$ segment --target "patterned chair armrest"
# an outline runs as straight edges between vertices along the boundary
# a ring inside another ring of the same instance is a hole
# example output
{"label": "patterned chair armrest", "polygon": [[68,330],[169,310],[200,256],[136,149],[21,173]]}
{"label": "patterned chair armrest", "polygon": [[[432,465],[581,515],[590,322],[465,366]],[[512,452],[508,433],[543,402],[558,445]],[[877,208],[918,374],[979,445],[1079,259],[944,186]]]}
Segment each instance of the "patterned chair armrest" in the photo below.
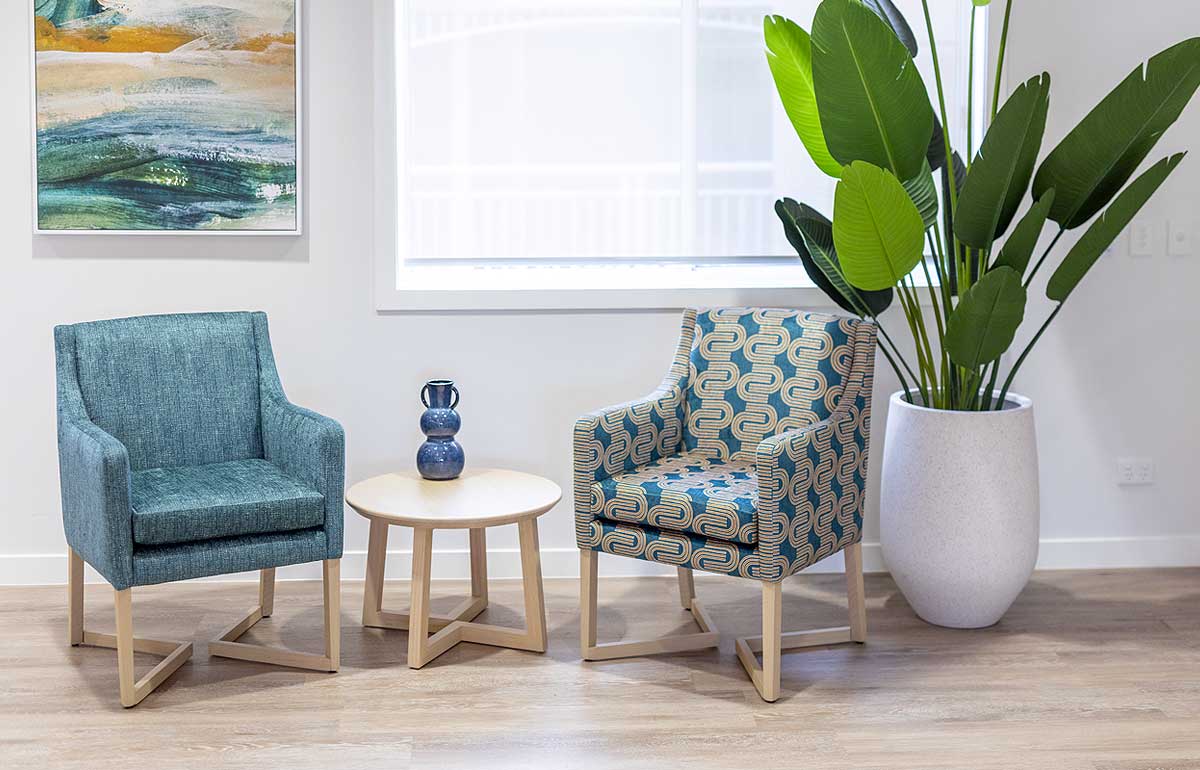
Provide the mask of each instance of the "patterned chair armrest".
{"label": "patterned chair armrest", "polygon": [[343,428],[337,421],[293,404],[281,395],[268,391],[263,393],[262,404],[263,444],[266,459],[290,476],[309,484],[325,497],[325,529],[329,558],[340,558],[343,550],[343,508],[345,461],[345,440]]}
{"label": "patterned chair armrest", "polygon": [[608,407],[583,415],[574,424],[574,471],[573,476],[576,528],[580,538],[585,538],[593,519],[590,488],[594,483],[675,453],[682,439],[683,392],[680,383],[667,380],[659,389],[642,399]]}
{"label": "patterned chair armrest", "polygon": [[765,580],[781,580],[861,539],[869,442],[871,397],[876,329],[869,322],[859,322],[854,358],[845,389],[833,414],[821,422],[770,437],[757,445],[756,464],[759,483],[758,514],[758,542]]}
{"label": "patterned chair armrest", "polygon": [[118,590],[130,587],[133,579],[132,556],[133,549],[132,518],[130,503],[130,467],[127,449],[121,442],[88,420],[60,420],[58,429],[60,476],[64,527],[69,544],[81,557],[95,568]]}

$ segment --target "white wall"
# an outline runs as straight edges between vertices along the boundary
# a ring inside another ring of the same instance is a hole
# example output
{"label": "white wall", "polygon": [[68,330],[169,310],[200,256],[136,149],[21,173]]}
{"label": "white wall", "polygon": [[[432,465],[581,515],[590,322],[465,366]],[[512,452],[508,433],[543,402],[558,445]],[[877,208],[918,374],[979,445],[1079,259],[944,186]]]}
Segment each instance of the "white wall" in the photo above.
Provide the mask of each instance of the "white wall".
{"label": "white wall", "polygon": [[[29,34],[24,25],[0,26],[0,102],[9,108],[0,125],[0,234],[0,332],[6,364],[0,379],[0,533],[0,583],[60,582],[65,574],[55,447],[51,327],[57,323],[144,313],[253,308],[268,311],[281,374],[291,399],[341,420],[347,429],[349,481],[410,464],[419,440],[417,391],[427,377],[453,376],[463,392],[461,438],[470,463],[526,469],[553,477],[570,497],[570,426],[576,414],[650,391],[662,375],[676,334],[677,313],[378,315],[372,306],[372,46],[360,20],[338,3],[313,0],[307,4],[306,90],[307,216],[304,238],[38,237],[30,235]],[[1018,384],[1036,400],[1041,449],[1044,566],[1200,564],[1200,522],[1190,477],[1200,449],[1200,411],[1191,395],[1200,384],[1194,334],[1199,327],[1194,296],[1200,258],[1131,260],[1123,253],[1101,263],[1043,342]],[[1048,67],[1055,76],[1049,139],[1056,139],[1141,58],[1177,39],[1200,32],[1200,20],[1186,0],[1146,4],[1118,18],[1087,1],[1017,2],[1011,48],[1010,70],[1023,77]],[[1166,218],[1178,218],[1199,235],[1195,215],[1200,187],[1200,160],[1188,158],[1146,212],[1164,250]],[[570,575],[576,568],[570,506],[566,501],[542,520],[545,574]],[[1157,483],[1149,488],[1118,488],[1113,480],[1116,455],[1151,455],[1157,463]],[[442,576],[465,575],[465,538],[446,533],[435,541]],[[344,577],[361,576],[366,524],[348,512]],[[493,574],[516,576],[515,531],[497,530],[491,537]],[[1162,141],[1158,156],[1183,147],[1200,134],[1200,104]],[[867,522],[868,567],[881,567],[876,544],[878,461],[872,469]],[[878,379],[875,459],[880,457],[885,398],[894,383],[881,360]],[[391,575],[402,576],[410,538],[396,531]],[[603,568],[614,573],[656,567],[607,558]],[[1032,303],[1031,316],[1041,317],[1045,303]]]}

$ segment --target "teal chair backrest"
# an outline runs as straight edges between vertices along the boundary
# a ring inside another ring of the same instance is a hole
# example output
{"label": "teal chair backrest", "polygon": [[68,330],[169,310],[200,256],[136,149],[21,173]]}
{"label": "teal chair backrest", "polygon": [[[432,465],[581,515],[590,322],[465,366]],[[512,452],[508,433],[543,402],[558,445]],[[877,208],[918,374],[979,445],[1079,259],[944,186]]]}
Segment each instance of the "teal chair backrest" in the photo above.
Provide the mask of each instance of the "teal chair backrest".
{"label": "teal chair backrest", "polygon": [[259,377],[260,364],[251,312],[234,312],[149,316],[81,323],[69,327],[74,341],[75,371],[84,406],[91,421],[125,445],[132,469],[187,466],[263,457]]}

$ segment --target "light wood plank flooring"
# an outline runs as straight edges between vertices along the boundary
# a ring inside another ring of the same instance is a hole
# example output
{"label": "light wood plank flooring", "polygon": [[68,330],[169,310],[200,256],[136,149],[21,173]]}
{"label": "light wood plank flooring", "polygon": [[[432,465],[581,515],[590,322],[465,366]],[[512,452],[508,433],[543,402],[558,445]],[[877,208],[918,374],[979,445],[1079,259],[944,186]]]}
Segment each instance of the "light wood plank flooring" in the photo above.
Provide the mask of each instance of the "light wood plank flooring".
{"label": "light wood plank flooring", "polygon": [[[65,587],[0,589],[0,767],[157,768],[611,768],[896,768],[1103,770],[1200,770],[1200,569],[1039,573],[1001,625],[971,633],[930,627],[917,620],[887,576],[867,575],[869,643],[784,654],[782,698],[774,705],[761,702],[734,655],[732,637],[759,633],[760,589],[749,581],[697,576],[696,587],[724,636],[719,650],[585,664],[578,661],[578,582],[546,580],[551,645],[546,656],[463,643],[417,672],[406,667],[406,633],[360,627],[362,582],[343,583],[342,671],[332,675],[208,657],[205,642],[256,602],[255,584],[182,584],[134,590],[135,629],[139,635],[197,641],[195,657],[137,708],[125,711],[119,704],[115,652],[67,646]],[[599,641],[691,630],[673,578],[600,580]],[[279,583],[273,617],[256,625],[245,640],[319,652],[322,643],[321,583]],[[844,623],[844,583],[841,574],[797,577],[786,584],[783,601],[784,630]],[[485,622],[519,626],[522,602],[520,581],[493,581]],[[93,630],[113,630],[112,590],[88,585],[86,623]],[[468,590],[465,583],[434,583],[434,612],[447,610]],[[403,610],[408,586],[396,581],[385,590],[385,607]],[[156,659],[138,655],[139,674]]]}

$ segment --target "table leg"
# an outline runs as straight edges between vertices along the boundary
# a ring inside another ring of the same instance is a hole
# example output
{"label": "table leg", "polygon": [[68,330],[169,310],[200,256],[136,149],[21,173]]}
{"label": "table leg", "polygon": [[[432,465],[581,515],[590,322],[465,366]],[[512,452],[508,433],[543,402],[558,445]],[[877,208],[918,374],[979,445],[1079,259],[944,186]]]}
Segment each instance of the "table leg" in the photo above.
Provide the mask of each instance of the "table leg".
{"label": "table leg", "polygon": [[362,624],[366,626],[381,627],[382,596],[384,580],[387,542],[389,525],[383,520],[371,519],[365,579]]}
{"label": "table leg", "polygon": [[408,664],[410,668],[421,668],[425,663],[425,654],[429,625],[429,599],[432,549],[432,530],[428,528],[415,528],[413,538],[412,576],[409,621],[409,637]]}
{"label": "table leg", "polygon": [[547,645],[547,627],[540,557],[537,518],[529,518],[518,522],[527,633],[536,650],[544,653]]}
{"label": "table leg", "polygon": [[484,528],[470,529],[469,534],[471,585],[471,594],[473,599],[482,599],[484,608],[486,607],[488,596],[486,538],[486,532]]}

